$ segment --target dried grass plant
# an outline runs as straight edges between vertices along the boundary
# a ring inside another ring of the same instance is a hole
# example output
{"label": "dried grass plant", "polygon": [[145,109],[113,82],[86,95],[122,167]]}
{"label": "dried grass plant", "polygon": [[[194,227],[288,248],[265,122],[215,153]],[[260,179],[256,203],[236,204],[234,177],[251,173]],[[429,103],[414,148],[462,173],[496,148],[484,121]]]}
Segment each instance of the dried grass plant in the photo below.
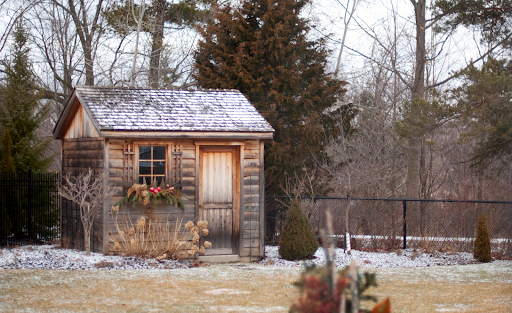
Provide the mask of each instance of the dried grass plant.
{"label": "dried grass plant", "polygon": [[182,230],[182,219],[178,218],[174,224],[168,219],[164,222],[159,220],[155,221],[143,216],[138,219],[135,224],[132,221],[128,216],[124,216],[119,222],[118,215],[118,207],[113,207],[112,213],[116,232],[110,238],[114,243],[113,250],[123,256],[132,256],[144,258],[155,258],[158,260],[168,259],[181,260],[188,257],[191,257],[198,253],[204,255],[206,249],[211,247],[211,243],[203,239],[208,235],[208,224],[205,220],[197,222],[197,226],[190,220]]}

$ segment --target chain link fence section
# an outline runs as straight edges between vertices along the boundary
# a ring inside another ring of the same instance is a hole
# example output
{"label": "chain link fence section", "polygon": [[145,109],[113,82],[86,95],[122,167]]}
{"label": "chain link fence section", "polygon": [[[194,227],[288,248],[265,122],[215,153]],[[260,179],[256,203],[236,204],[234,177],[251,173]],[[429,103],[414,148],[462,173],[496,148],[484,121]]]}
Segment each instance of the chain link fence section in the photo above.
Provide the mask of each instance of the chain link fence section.
{"label": "chain link fence section", "polygon": [[[376,199],[350,198],[350,205],[348,205],[349,198],[319,197],[315,198],[299,197],[301,207],[308,217],[316,234],[319,234],[321,229],[326,229],[325,210],[329,209],[333,217],[334,236],[338,239],[338,247],[344,247],[344,235],[348,232],[351,237],[352,248],[373,251],[407,248],[419,248],[431,251],[472,252],[479,216],[485,214],[491,241],[492,252],[498,256],[512,256],[512,202],[433,200],[405,199]],[[279,235],[285,221],[290,199],[284,196],[266,196],[266,243],[272,245],[279,244]]]}

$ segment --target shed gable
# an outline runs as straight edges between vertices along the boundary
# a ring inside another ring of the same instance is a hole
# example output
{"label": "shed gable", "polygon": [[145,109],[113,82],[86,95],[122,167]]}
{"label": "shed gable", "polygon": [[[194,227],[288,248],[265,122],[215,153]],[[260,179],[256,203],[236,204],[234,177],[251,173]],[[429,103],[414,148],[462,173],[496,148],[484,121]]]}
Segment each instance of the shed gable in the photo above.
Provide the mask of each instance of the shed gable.
{"label": "shed gable", "polygon": [[61,134],[62,138],[67,139],[90,138],[95,138],[100,136],[94,125],[92,120],[76,98],[73,104],[73,110],[70,111],[67,117],[67,125],[61,130]]}

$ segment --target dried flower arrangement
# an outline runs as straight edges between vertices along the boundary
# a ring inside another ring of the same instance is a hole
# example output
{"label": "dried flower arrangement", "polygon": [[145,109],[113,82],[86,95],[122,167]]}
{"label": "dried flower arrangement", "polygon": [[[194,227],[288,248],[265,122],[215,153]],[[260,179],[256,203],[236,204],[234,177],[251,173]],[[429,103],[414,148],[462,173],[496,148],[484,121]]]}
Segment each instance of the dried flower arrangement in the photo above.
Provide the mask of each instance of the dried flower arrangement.
{"label": "dried flower arrangement", "polygon": [[131,204],[133,205],[140,203],[144,205],[153,204],[161,204],[163,200],[167,204],[173,204],[175,207],[179,207],[184,210],[184,205],[181,199],[181,191],[170,186],[168,184],[163,187],[164,183],[163,180],[160,186],[156,187],[156,180],[149,188],[147,184],[135,184],[127,190],[127,195],[117,202],[116,206],[117,210],[127,204]]}
{"label": "dried flower arrangement", "polygon": [[169,259],[180,260],[187,257],[190,257],[197,253],[204,255],[206,249],[211,247],[211,243],[203,239],[208,235],[208,224],[205,220],[197,222],[197,226],[190,220],[185,226],[185,230],[182,230],[182,219],[177,219],[173,226],[169,219],[166,222],[154,221],[145,217],[140,217],[134,225],[129,218],[123,218],[121,224],[118,219],[119,208],[115,206],[112,211],[114,219],[114,225],[118,234],[111,235],[111,239],[114,243],[113,250],[124,256],[133,256],[147,258],[155,258],[158,260]]}

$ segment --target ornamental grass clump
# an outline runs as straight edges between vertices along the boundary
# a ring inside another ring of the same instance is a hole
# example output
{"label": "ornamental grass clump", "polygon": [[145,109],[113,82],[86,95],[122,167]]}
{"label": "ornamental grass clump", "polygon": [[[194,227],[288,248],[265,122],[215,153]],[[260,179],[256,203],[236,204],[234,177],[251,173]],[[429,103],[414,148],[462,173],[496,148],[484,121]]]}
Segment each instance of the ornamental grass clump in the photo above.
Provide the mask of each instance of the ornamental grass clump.
{"label": "ornamental grass clump", "polygon": [[204,221],[199,221],[197,226],[190,220],[182,230],[182,219],[177,219],[173,226],[170,221],[154,221],[143,216],[134,223],[127,217],[124,216],[120,222],[118,216],[119,209],[116,205],[112,211],[114,223],[116,231],[110,238],[114,243],[113,250],[123,256],[132,256],[144,258],[155,258],[160,261],[164,259],[182,260],[182,259],[193,256],[198,253],[203,256],[207,249],[211,247],[211,243],[203,238],[208,235],[208,223]]}
{"label": "ornamental grass clump", "polygon": [[474,258],[481,262],[490,262],[492,258],[491,255],[491,246],[489,233],[488,231],[486,218],[484,214],[482,214],[479,219],[476,237],[474,244]]}
{"label": "ornamental grass clump", "polygon": [[318,241],[308,218],[301,209],[298,201],[294,200],[288,212],[288,215],[281,233],[281,239],[279,249],[279,253],[282,258],[289,260],[298,260],[311,259],[318,248]]}

